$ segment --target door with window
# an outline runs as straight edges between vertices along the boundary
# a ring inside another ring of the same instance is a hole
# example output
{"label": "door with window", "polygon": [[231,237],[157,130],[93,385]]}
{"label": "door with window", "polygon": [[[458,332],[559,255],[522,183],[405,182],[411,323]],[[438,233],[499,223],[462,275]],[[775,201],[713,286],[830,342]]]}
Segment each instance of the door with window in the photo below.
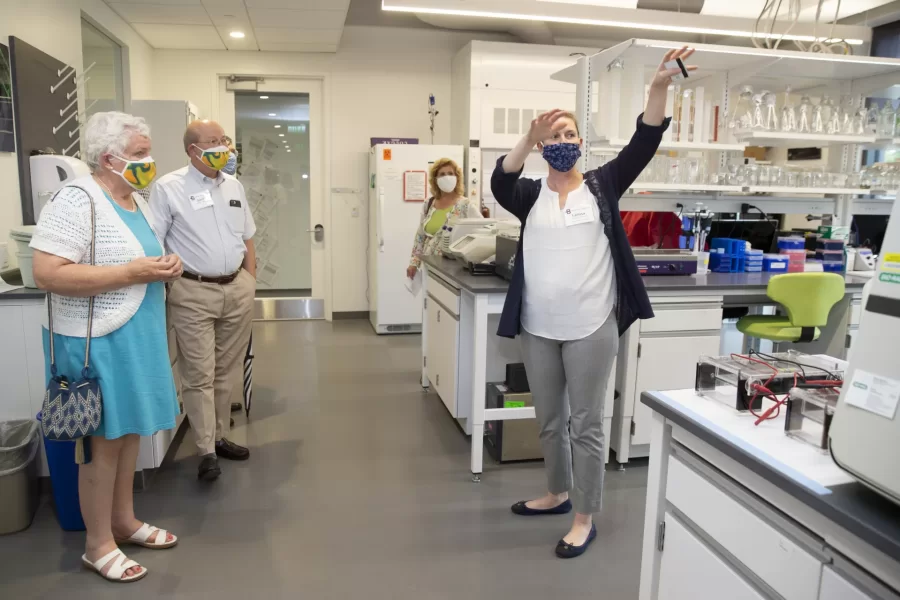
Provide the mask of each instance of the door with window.
{"label": "door with window", "polygon": [[219,121],[233,138],[238,155],[237,177],[244,186],[257,228],[254,238],[257,254],[257,289],[256,318],[265,320],[325,318],[327,314],[326,273],[326,246],[329,236],[324,218],[323,202],[325,191],[322,81],[318,80],[276,79],[268,77],[251,85],[233,86],[224,77],[220,83]]}

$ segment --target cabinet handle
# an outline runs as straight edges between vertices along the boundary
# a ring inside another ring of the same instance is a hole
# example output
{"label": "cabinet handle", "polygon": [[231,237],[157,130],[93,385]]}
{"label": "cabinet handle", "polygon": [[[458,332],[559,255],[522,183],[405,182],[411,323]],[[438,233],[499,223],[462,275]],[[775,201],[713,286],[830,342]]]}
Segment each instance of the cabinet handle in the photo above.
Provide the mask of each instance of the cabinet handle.
{"label": "cabinet handle", "polygon": [[440,376],[439,373],[436,377],[436,385],[440,386]]}
{"label": "cabinet handle", "polygon": [[437,312],[437,322],[440,322],[441,312],[439,309]]}

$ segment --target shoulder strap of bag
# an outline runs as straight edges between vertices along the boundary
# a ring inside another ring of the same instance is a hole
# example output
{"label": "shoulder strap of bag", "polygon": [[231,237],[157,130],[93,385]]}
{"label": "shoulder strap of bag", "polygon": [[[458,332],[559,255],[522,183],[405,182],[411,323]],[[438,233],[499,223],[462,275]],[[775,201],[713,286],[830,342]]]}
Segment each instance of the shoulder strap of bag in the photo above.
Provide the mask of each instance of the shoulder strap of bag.
{"label": "shoulder strap of bag", "polygon": [[[56,377],[57,369],[55,358],[55,344],[53,327],[52,300],[51,294],[48,292],[47,296],[48,316],[48,325],[50,345],[50,358],[51,374]],[[79,186],[70,185],[64,187],[60,191],[66,187],[77,188],[86,194],[89,200],[91,215],[91,233],[90,256],[90,265],[95,266],[95,252],[96,220],[95,207],[93,198],[89,192]],[[85,362],[81,377],[87,378],[89,371],[89,359],[95,296],[89,297],[89,312],[86,337]],[[49,201],[53,202],[59,192]]]}
{"label": "shoulder strap of bag", "polygon": [[426,215],[430,210],[434,202],[434,198],[433,196],[428,199],[427,204],[425,210]]}

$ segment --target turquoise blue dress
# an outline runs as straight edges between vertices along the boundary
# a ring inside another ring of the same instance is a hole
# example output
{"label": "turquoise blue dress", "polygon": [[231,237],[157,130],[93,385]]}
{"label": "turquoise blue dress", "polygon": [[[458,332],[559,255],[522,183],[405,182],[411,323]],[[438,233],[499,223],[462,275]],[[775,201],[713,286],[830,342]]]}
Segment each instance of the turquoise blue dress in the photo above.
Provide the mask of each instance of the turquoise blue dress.
{"label": "turquoise blue dress", "polygon": [[[111,440],[128,434],[151,435],[158,431],[174,428],[179,408],[168,352],[164,283],[148,283],[145,297],[136,314],[123,326],[107,335],[92,339],[90,360],[92,376],[99,379],[103,400],[102,418],[97,435]],[[71,378],[79,378],[84,363],[85,339],[54,334],[58,372]],[[140,211],[128,212],[107,197],[121,218],[134,234],[148,257],[162,256],[163,251],[148,222]],[[43,335],[46,376],[50,380],[49,333],[45,328]]]}

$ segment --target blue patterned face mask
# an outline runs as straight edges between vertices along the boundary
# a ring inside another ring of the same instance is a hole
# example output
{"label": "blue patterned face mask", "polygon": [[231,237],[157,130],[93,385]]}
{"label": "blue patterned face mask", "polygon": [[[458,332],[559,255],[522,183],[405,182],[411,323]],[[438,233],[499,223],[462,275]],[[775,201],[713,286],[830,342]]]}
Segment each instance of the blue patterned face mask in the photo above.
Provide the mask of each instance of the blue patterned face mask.
{"label": "blue patterned face mask", "polygon": [[546,145],[543,147],[542,156],[548,163],[550,167],[559,172],[568,172],[574,167],[581,155],[581,151],[580,144],[572,143],[556,143],[558,144]]}

